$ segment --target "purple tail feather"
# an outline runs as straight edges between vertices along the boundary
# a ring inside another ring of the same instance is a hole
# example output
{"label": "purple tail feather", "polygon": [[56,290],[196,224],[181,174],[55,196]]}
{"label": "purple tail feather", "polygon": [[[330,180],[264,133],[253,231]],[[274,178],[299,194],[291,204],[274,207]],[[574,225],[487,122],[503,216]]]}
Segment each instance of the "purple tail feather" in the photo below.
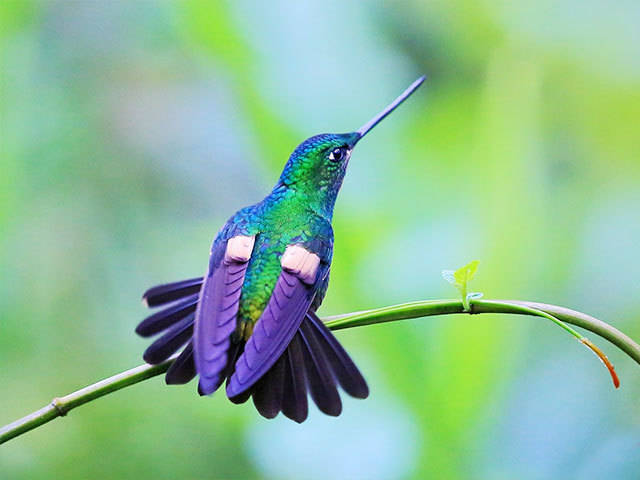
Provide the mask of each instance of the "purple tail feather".
{"label": "purple tail feather", "polygon": [[191,279],[155,286],[149,289],[144,293],[142,298],[148,307],[152,308],[166,304],[182,298],[186,296],[198,293],[203,282],[203,277],[197,277]]}
{"label": "purple tail feather", "polygon": [[255,406],[259,413],[266,418],[274,418],[281,411],[284,392],[285,365],[285,355],[282,355],[265,375],[263,381],[259,382],[254,389],[252,397]]}
{"label": "purple tail feather", "polygon": [[332,371],[336,379],[344,391],[353,397],[363,399],[367,398],[369,394],[368,386],[364,378],[355,364],[348,354],[332,333],[317,315],[313,311],[308,311],[307,317],[314,330],[314,334],[324,353]]}
{"label": "purple tail feather", "polygon": [[327,362],[325,352],[317,340],[317,339],[307,318],[301,325],[299,332],[301,334],[303,346],[304,366],[306,372],[309,391],[312,398],[320,410],[327,415],[338,416],[342,411],[342,403],[337,390],[336,380]]}
{"label": "purple tail feather", "polygon": [[149,364],[157,364],[166,360],[181,347],[187,343],[191,338],[193,334],[194,314],[191,313],[166,330],[166,332],[151,344],[145,351],[142,358]]}
{"label": "purple tail feather", "polygon": [[[342,404],[337,388],[338,384],[347,394],[357,398],[367,398],[369,390],[365,380],[351,358],[331,332],[313,311],[309,311],[287,348],[270,369],[249,390],[229,399],[235,403],[245,403],[251,396],[258,413],[267,418],[273,418],[281,413],[300,424],[308,417],[308,393],[322,412],[335,416],[341,414]],[[150,306],[166,305],[163,309],[149,316],[138,325],[136,332],[145,337],[160,335],[144,352],[144,360],[153,365],[164,361],[186,344],[186,346],[168,370],[165,378],[166,384],[184,384],[190,382],[196,375],[192,341],[194,318],[202,277],[151,288],[144,294]],[[230,362],[222,376],[228,380],[235,371],[235,363],[243,352],[244,342],[231,345],[229,352]]]}
{"label": "purple tail feather", "polygon": [[155,335],[164,331],[195,311],[198,301],[198,295],[194,294],[183,299],[171,304],[162,310],[153,314],[146,318],[136,327],[136,331],[140,336],[147,337]]}
{"label": "purple tail feather", "polygon": [[191,341],[193,333],[194,315],[198,301],[198,295],[202,282],[202,278],[196,278],[153,287],[143,294],[143,299],[149,307],[164,306],[164,308],[143,320],[136,328],[136,332],[143,337],[150,337],[156,335],[161,335],[144,351],[143,358],[147,363],[156,364],[163,362],[185,345],[186,346],[167,372],[165,378],[166,384],[185,384],[192,380],[196,375],[193,357],[193,349]]}
{"label": "purple tail feather", "polygon": [[196,375],[195,364],[193,354],[193,346],[190,340],[189,343],[170,367],[166,374],[165,379],[166,383],[170,385],[186,384],[192,380]]}
{"label": "purple tail feather", "polygon": [[286,372],[284,383],[285,395],[283,393],[282,412],[285,416],[298,423],[302,423],[307,418],[308,412],[308,407],[307,390],[305,369],[303,368],[304,362],[302,347],[302,341],[298,332],[292,340],[288,348],[285,352]]}

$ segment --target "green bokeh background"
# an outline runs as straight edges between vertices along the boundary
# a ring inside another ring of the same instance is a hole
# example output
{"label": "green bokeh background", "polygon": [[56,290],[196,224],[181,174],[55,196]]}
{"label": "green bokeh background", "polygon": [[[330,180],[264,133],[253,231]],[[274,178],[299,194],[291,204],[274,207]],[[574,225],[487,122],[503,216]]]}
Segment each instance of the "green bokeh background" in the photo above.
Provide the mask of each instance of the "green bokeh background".
{"label": "green bokeh background", "polygon": [[[7,423],[66,393],[137,364],[146,342],[132,333],[145,312],[138,298],[152,284],[203,274],[213,234],[235,209],[258,200],[269,190],[294,146],[312,133],[355,130],[423,72],[428,84],[357,146],[335,212],[336,246],[331,286],[321,313],[328,315],[413,300],[455,296],[439,272],[479,258],[482,264],[471,288],[490,298],[518,298],[567,305],[603,318],[638,340],[640,300],[640,4],[636,1],[572,0],[535,2],[447,1],[233,1],[7,1],[0,3],[0,58],[0,424]],[[640,478],[640,368],[610,345],[599,341],[615,364],[623,385],[615,392],[606,371],[579,343],[543,319],[488,316],[431,318],[343,331],[337,334],[366,374],[372,393],[367,401],[346,400],[343,415],[335,420],[313,411],[305,424],[259,418],[251,405],[233,406],[221,395],[200,399],[193,385],[169,388],[158,378],[106,397],[0,447],[0,479],[91,478],[446,479]]]}

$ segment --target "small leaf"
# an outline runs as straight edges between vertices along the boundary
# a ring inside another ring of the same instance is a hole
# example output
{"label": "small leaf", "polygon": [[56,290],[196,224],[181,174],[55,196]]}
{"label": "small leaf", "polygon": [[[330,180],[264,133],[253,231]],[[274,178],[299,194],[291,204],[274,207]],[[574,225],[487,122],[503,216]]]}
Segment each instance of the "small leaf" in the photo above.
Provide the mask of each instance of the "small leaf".
{"label": "small leaf", "polygon": [[442,275],[445,280],[458,288],[464,288],[468,283],[474,276],[477,270],[480,261],[475,260],[456,270],[443,270]]}
{"label": "small leaf", "polygon": [[477,297],[471,295],[467,295],[467,290],[468,284],[475,274],[479,264],[479,260],[475,260],[454,271],[452,270],[443,270],[442,275],[445,280],[456,287],[459,291],[461,295],[463,304],[465,311],[470,311],[470,305],[469,300]]}
{"label": "small leaf", "polygon": [[455,271],[454,276],[456,284],[463,285],[467,285],[469,281],[471,281],[477,270],[479,262],[478,260],[475,260]]}

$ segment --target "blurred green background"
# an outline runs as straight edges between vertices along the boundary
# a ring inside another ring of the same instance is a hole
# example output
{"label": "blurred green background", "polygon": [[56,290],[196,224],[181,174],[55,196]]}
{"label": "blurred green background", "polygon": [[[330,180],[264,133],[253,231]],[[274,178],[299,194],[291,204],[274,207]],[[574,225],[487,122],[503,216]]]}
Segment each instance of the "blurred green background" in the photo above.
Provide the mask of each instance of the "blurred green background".
{"label": "blurred green background", "polygon": [[[10,0],[0,3],[1,108],[0,147],[0,424],[7,423],[66,393],[140,363],[146,343],[132,329],[146,313],[139,296],[149,285],[200,275],[206,267],[210,242],[220,225],[238,208],[259,200],[270,190],[293,147],[313,133],[355,130],[423,72],[429,82],[356,148],[335,212],[336,249],[330,289],[321,312],[328,315],[420,299],[456,296],[439,272],[480,258],[480,270],[471,287],[489,298],[518,298],[566,305],[602,317],[638,340],[640,299],[640,4],[636,0],[511,2],[469,1],[272,1],[53,1],[31,2]],[[307,423],[261,419],[250,403],[235,407],[221,395],[200,399],[193,385],[169,388],[158,378],[106,397],[0,447],[0,479],[77,478],[446,479],[640,478],[640,368],[608,343],[596,341],[611,357],[623,382],[617,392],[597,359],[566,333],[539,318],[486,316],[430,318],[342,331],[338,335],[367,376],[372,392],[368,401],[345,400],[344,414],[335,420],[313,411]]]}

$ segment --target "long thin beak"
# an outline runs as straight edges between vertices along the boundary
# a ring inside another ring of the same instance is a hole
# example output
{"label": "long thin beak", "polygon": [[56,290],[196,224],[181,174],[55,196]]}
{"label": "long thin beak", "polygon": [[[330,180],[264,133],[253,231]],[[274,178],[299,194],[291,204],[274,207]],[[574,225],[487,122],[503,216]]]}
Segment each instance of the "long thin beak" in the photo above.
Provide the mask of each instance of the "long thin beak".
{"label": "long thin beak", "polygon": [[426,77],[423,75],[415,81],[399,96],[381,112],[365,124],[355,132],[359,135],[354,144],[354,145],[361,139],[372,129],[403,102],[423,83]]}

